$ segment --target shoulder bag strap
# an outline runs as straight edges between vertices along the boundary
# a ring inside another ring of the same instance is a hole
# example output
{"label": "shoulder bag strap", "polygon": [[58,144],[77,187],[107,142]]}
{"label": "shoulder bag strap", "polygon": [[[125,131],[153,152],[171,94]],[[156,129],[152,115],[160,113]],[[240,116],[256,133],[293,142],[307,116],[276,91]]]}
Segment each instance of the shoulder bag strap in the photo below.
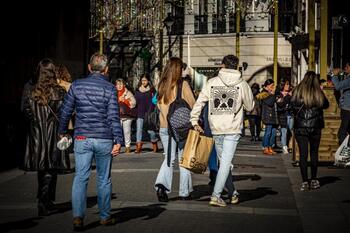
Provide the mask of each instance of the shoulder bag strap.
{"label": "shoulder bag strap", "polygon": [[52,113],[58,122],[59,122],[59,120],[57,116],[50,106],[48,105],[50,104],[47,105],[49,109]]}

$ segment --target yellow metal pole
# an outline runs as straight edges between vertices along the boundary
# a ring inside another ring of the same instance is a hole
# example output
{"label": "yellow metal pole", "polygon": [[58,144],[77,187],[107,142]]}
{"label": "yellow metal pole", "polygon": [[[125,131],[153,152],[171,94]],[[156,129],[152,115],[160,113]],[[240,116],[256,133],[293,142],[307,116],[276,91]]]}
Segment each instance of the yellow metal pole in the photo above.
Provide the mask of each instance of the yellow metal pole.
{"label": "yellow metal pole", "polygon": [[308,22],[309,42],[309,48],[308,52],[309,54],[308,59],[309,61],[308,66],[308,70],[311,71],[315,71],[315,0],[308,0]]}
{"label": "yellow metal pole", "polygon": [[159,39],[159,73],[163,72],[162,71],[163,65],[163,29],[164,11],[164,0],[161,0],[160,5],[160,22]]}
{"label": "yellow metal pole", "polygon": [[102,20],[104,11],[103,12],[104,8],[103,10],[103,5],[102,2],[100,6],[101,16],[102,18],[100,20],[100,28],[99,35],[100,33],[99,38],[99,53],[102,54],[103,54],[103,24]]}
{"label": "yellow metal pole", "polygon": [[275,84],[277,84],[278,78],[278,0],[274,0],[274,14],[275,12],[274,19],[274,44],[273,61],[273,77]]}
{"label": "yellow metal pole", "polygon": [[320,41],[321,39],[320,46],[320,72],[321,78],[322,78],[326,80],[327,73],[328,57],[327,51],[328,43],[328,0],[321,0],[321,5],[320,9],[321,17],[321,28],[320,32],[321,36]]}
{"label": "yellow metal pole", "polygon": [[236,8],[236,55],[239,60],[240,54],[240,21],[241,15],[240,2],[242,1],[238,0],[236,2],[235,10]]}
{"label": "yellow metal pole", "polygon": [[103,29],[102,29],[98,32],[100,33],[99,46],[99,53],[102,54],[103,54],[103,37],[104,39],[103,34]]}

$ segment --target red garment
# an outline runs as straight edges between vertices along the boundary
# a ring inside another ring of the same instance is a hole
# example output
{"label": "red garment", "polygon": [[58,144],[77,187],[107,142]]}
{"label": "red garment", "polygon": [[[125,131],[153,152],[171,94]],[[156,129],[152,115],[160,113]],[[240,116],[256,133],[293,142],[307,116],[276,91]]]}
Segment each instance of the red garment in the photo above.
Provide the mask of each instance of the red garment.
{"label": "red garment", "polygon": [[127,90],[125,87],[125,85],[122,89],[117,91],[118,93],[117,92],[118,96],[118,103],[122,102],[126,104],[130,109],[131,105],[129,101],[130,100],[125,99],[122,101],[120,101],[120,97],[124,95],[124,98]]}

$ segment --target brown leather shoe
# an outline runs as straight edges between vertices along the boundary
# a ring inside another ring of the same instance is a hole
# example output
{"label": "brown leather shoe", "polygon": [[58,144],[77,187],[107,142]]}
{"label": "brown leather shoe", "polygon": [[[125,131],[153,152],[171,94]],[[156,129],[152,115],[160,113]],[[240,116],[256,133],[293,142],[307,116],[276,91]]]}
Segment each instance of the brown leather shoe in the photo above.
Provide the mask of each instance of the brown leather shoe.
{"label": "brown leather shoe", "polygon": [[276,152],[271,148],[273,147],[268,147],[269,150],[271,154],[276,154]]}
{"label": "brown leather shoe", "polygon": [[144,143],[140,142],[136,144],[136,148],[135,153],[141,153],[142,151],[142,144]]}
{"label": "brown leather shoe", "polygon": [[104,226],[108,226],[115,225],[116,223],[116,222],[115,218],[110,217],[104,220],[100,220],[100,224]]}
{"label": "brown leather shoe", "polygon": [[125,152],[126,153],[130,153],[131,152],[130,147],[126,147]]}
{"label": "brown leather shoe", "polygon": [[73,220],[73,231],[82,231],[84,230],[83,219],[79,217],[74,217]]}
{"label": "brown leather shoe", "polygon": [[152,142],[152,152],[156,153],[158,151],[158,147],[157,142]]}
{"label": "brown leather shoe", "polygon": [[268,155],[272,155],[272,152],[270,152],[269,148],[265,148],[263,151],[263,154]]}

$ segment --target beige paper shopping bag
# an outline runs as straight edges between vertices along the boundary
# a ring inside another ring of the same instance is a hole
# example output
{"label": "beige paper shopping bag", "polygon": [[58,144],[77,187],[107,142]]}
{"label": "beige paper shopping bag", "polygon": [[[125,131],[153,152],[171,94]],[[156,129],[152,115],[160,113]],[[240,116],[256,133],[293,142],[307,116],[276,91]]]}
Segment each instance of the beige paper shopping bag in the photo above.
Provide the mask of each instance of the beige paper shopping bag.
{"label": "beige paper shopping bag", "polygon": [[213,147],[214,142],[213,138],[205,136],[201,134],[197,131],[191,129],[189,132],[184,149],[182,158],[180,160],[179,165],[195,173],[200,173],[198,174],[204,173],[208,165],[208,161]]}

